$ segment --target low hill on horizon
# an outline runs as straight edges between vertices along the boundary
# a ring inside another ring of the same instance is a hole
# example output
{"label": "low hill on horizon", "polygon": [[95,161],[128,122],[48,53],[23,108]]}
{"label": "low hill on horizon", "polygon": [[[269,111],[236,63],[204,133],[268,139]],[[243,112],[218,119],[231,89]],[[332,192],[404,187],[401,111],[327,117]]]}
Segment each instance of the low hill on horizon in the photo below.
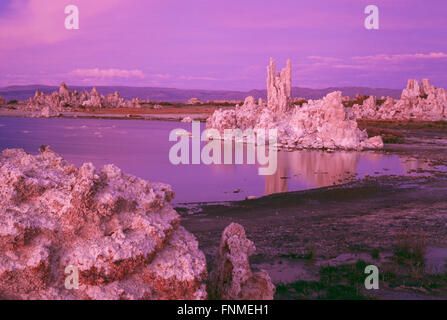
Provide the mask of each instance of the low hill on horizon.
{"label": "low hill on horizon", "polygon": [[[204,102],[208,101],[229,100],[242,100],[249,96],[254,96],[255,99],[262,98],[266,98],[266,90],[235,91],[229,90],[215,90],[185,89],[154,87],[104,86],[96,86],[99,92],[105,95],[118,91],[123,98],[128,99],[137,98],[159,102],[185,102],[191,98],[197,98]],[[319,99],[331,92],[336,91],[342,91],[342,95],[354,97],[356,94],[371,95],[379,97],[384,96],[389,96],[395,98],[399,98],[401,94],[401,90],[396,89],[357,87],[332,87],[321,89],[317,89],[297,87],[292,87],[292,97],[300,97],[308,99]],[[7,101],[14,100],[24,101],[34,96],[36,89],[48,94],[59,90],[58,86],[38,85],[15,85],[2,88],[0,88],[0,95],[4,97]],[[68,86],[69,90],[86,91],[90,92],[93,86]]]}

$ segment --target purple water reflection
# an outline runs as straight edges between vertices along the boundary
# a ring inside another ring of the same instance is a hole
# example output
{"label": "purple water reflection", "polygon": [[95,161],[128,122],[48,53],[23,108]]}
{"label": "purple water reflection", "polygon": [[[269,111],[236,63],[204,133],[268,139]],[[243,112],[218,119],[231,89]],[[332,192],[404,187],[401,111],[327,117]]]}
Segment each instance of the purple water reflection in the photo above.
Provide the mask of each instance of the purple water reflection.
{"label": "purple water reflection", "polygon": [[60,154],[67,160],[78,166],[85,162],[91,162],[98,167],[110,163],[117,165],[125,172],[152,181],[168,183],[172,185],[176,193],[175,202],[189,202],[239,200],[249,196],[260,196],[271,193],[307,189],[340,183],[357,173],[358,177],[381,174],[406,174],[408,170],[425,166],[417,161],[401,158],[396,155],[386,155],[370,152],[351,152],[339,151],[331,153],[315,150],[308,150],[278,153],[278,169],[273,176],[258,176],[258,165],[172,165],[168,157],[170,147],[175,143],[168,140],[171,129],[183,128],[191,132],[191,124],[163,121],[72,119],[49,119],[0,117],[0,149],[11,148],[22,148],[31,153],[37,153],[38,147],[43,144],[50,145],[52,149]]}

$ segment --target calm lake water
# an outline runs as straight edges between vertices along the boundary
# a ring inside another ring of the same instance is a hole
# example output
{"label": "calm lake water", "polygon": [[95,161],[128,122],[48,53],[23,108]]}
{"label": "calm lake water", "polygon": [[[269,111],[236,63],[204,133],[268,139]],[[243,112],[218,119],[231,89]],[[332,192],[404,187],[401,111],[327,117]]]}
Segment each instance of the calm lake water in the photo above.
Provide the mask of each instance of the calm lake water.
{"label": "calm lake water", "polygon": [[162,121],[73,119],[51,119],[0,117],[0,149],[11,148],[22,148],[35,155],[40,145],[48,145],[67,160],[78,166],[85,162],[91,162],[97,167],[111,163],[115,164],[126,173],[138,176],[147,180],[171,184],[176,194],[175,203],[188,202],[239,200],[249,196],[261,196],[266,194],[306,189],[338,184],[355,175],[362,178],[366,175],[395,174],[399,175],[406,174],[409,170],[425,167],[424,163],[411,159],[371,152],[354,152],[338,151],[331,153],[315,150],[308,150],[278,153],[278,167],[276,173],[270,176],[259,176],[257,165],[206,165],[202,164],[188,165],[173,165],[169,160],[169,150],[176,142],[169,142],[169,134],[173,129],[182,128],[191,131],[191,124],[185,123]]}

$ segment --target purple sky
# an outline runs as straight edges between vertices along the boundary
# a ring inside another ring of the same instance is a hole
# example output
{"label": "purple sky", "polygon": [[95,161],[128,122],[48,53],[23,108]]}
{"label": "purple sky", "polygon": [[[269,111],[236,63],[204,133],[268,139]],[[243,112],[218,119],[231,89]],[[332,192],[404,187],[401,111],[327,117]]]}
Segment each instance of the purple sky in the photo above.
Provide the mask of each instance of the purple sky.
{"label": "purple sky", "polygon": [[[293,69],[293,85],[317,88],[332,86],[365,86],[395,88],[404,88],[407,79],[429,77],[437,87],[447,87],[447,0],[280,0],[276,1],[252,0],[120,0],[0,0],[0,86],[19,84],[58,84],[64,80],[70,85],[118,85],[241,90],[265,88],[266,66],[270,57],[274,57],[278,68],[282,68],[287,58],[291,58]],[[369,4],[376,4],[380,10],[380,29],[372,31],[364,29],[365,7]],[[70,4],[78,5],[80,13],[80,30],[66,30],[64,7]]]}

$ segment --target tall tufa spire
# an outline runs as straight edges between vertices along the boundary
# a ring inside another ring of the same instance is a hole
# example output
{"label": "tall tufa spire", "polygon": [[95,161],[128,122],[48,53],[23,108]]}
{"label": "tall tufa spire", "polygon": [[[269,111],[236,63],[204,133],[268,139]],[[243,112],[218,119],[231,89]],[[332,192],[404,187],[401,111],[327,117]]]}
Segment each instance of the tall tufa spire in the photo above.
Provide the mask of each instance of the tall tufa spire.
{"label": "tall tufa spire", "polygon": [[274,111],[284,112],[288,110],[291,104],[291,63],[288,59],[287,62],[286,67],[279,73],[277,75],[273,58],[270,58],[270,63],[267,69],[267,101],[268,107]]}

